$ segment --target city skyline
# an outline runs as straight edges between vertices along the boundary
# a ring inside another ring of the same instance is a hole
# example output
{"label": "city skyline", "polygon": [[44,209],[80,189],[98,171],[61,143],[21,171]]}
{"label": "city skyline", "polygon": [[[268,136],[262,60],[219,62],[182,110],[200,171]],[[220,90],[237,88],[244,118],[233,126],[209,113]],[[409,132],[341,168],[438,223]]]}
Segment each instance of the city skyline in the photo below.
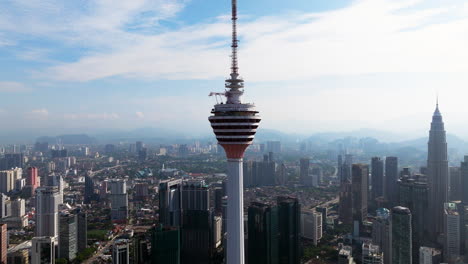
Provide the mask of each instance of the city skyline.
{"label": "city skyline", "polygon": [[[206,120],[203,106],[212,105],[214,101],[206,96],[211,91],[221,90],[219,83],[226,75],[228,62],[227,31],[229,27],[228,1],[158,1],[154,4],[141,0],[131,4],[104,2],[73,4],[61,4],[57,1],[7,1],[0,24],[0,53],[3,59],[0,86],[0,94],[5,100],[0,109],[0,121],[9,124],[6,134],[30,128],[48,135],[76,131],[86,133],[105,130],[152,126],[169,127],[177,131],[189,130],[199,134],[209,134],[208,127],[195,125]],[[468,4],[461,1],[446,1],[443,8],[435,1],[363,1],[330,1],[311,4],[307,1],[288,3],[260,1],[241,7],[240,48],[242,74],[249,80],[250,91],[246,101],[256,98],[255,102],[263,106],[264,128],[272,129],[280,127],[286,132],[309,133],[376,128],[402,133],[415,137],[427,134],[426,113],[431,111],[438,91],[444,114],[453,134],[462,135],[468,131],[464,126],[463,97],[468,80],[463,62],[466,57]],[[288,111],[275,111],[281,99]],[[195,104],[183,104],[187,100],[199,102]],[[107,12],[119,9],[110,16]]]}

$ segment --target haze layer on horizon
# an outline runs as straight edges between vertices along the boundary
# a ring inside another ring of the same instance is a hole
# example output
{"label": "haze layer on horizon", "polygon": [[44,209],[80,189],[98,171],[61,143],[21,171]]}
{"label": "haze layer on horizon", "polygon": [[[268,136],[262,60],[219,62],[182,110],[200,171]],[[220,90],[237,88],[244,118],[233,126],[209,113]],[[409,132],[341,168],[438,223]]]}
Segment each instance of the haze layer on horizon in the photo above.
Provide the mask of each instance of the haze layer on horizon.
{"label": "haze layer on horizon", "polygon": [[[164,127],[177,131],[203,134],[211,131],[207,119],[215,100],[206,96],[212,91],[223,91],[224,78],[229,74],[230,1],[204,0],[67,1],[51,0],[6,0],[0,12],[0,94],[0,121],[4,132],[31,130],[54,133],[87,132],[144,127]],[[437,93],[448,132],[463,137],[468,133],[465,102],[468,95],[468,2],[461,0],[363,0],[353,1],[331,0],[315,1],[303,0],[293,1],[239,0],[240,72],[246,81],[244,101],[255,102],[262,115],[262,127],[292,133],[307,134],[324,131],[347,131],[365,128],[389,131],[416,137],[427,135]]]}

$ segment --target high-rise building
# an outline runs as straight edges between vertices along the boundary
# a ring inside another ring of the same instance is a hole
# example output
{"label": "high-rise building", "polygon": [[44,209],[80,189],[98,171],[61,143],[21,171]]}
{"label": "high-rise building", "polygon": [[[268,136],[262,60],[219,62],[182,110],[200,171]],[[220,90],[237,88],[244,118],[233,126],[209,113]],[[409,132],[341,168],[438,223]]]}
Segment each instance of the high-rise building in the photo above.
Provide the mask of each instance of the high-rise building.
{"label": "high-rise building", "polygon": [[59,199],[59,193],[58,188],[54,187],[41,187],[36,190],[36,237],[52,237],[56,240],[58,239],[59,225],[58,211]]}
{"label": "high-rise building", "polygon": [[6,194],[15,189],[15,179],[13,170],[6,170],[4,171],[0,171],[0,192]]}
{"label": "high-rise building", "polygon": [[353,258],[352,255],[352,247],[350,246],[342,246],[339,251],[338,256],[338,264],[353,264],[355,263]]}
{"label": "high-rise building", "polygon": [[277,197],[278,209],[278,215],[279,219],[278,223],[279,229],[279,244],[281,252],[279,258],[279,264],[296,264],[300,263],[300,246],[299,242],[300,236],[300,211],[301,211],[299,202],[297,198],[285,197]]}
{"label": "high-rise building", "polygon": [[383,255],[379,250],[379,246],[371,244],[372,243],[363,243],[362,246],[362,264],[384,264],[384,260]]}
{"label": "high-rise building", "polygon": [[227,264],[244,264],[244,228],[243,205],[243,160],[244,153],[247,148],[252,142],[261,119],[259,116],[254,104],[250,104],[242,103],[240,99],[243,93],[244,81],[239,75],[238,70],[237,49],[238,45],[237,34],[237,0],[232,0],[232,52],[231,77],[225,81],[225,86],[228,90],[221,94],[227,98],[225,103],[216,104],[210,113],[214,114],[208,118],[210,122],[219,144],[224,148],[228,161],[228,189],[227,193],[228,197],[227,222],[227,249],[226,247]]}
{"label": "high-rise building", "polygon": [[161,182],[159,186],[159,222],[165,226],[181,226],[182,210],[182,182],[181,178],[176,180],[172,180],[166,181]]}
{"label": "high-rise building", "polygon": [[0,264],[7,264],[7,255],[8,241],[7,224],[0,224]]}
{"label": "high-rise building", "polygon": [[465,161],[461,162],[460,169],[460,177],[461,189],[463,190],[461,193],[461,200],[464,205],[468,205],[468,192],[465,190],[468,190],[468,156],[464,156],[464,160]]}
{"label": "high-rise building", "polygon": [[14,217],[22,217],[26,214],[25,207],[25,200],[23,199],[18,198],[16,199],[11,201],[11,216]]}
{"label": "high-rise building", "polygon": [[322,238],[322,213],[321,213],[314,211],[302,211],[301,214],[301,233],[302,237],[312,240],[314,245],[316,246],[321,238]]}
{"label": "high-rise building", "polygon": [[139,141],[137,141],[135,145],[136,147],[135,149],[137,154],[138,153],[144,148],[144,146],[143,142]]}
{"label": "high-rise building", "polygon": [[55,252],[57,241],[55,237],[40,236],[42,237],[35,237],[32,239],[31,256],[31,264],[55,264],[55,256],[56,256]]}
{"label": "high-rise building", "polygon": [[350,154],[346,154],[345,157],[344,161],[341,168],[341,177],[340,182],[344,182],[351,181],[352,173],[353,156]]}
{"label": "high-rise building", "polygon": [[180,230],[175,227],[171,227],[163,228],[161,224],[160,226],[156,227],[151,231],[152,235],[151,241],[151,263],[177,264],[180,264]]}
{"label": "high-rise building", "polygon": [[8,196],[2,193],[0,193],[0,219],[3,218],[7,217],[9,216],[7,210],[7,206]]}
{"label": "high-rise building", "polygon": [[419,264],[440,264],[442,261],[442,255],[440,250],[434,248],[426,247],[420,247],[419,250],[420,255],[419,256]]}
{"label": "high-rise building", "polygon": [[391,264],[412,264],[412,236],[411,219],[412,215],[409,209],[405,207],[397,206],[392,209],[391,214],[391,235],[392,247],[391,252],[392,260]]}
{"label": "high-rise building", "polygon": [[190,263],[199,264],[210,263],[213,257],[215,246],[213,231],[214,231],[213,224],[213,220],[214,216],[212,210],[184,210],[183,213],[181,231],[181,263]]}
{"label": "high-rise building", "polygon": [[201,181],[187,181],[183,182],[182,193],[182,210],[210,210],[210,189],[208,185],[207,186],[203,180]]}
{"label": "high-rise building", "polygon": [[278,231],[279,233],[278,218],[278,208],[275,206],[255,202],[250,205],[248,211],[248,263],[271,264],[278,263],[280,254]]}
{"label": "high-rise building", "polygon": [[379,157],[373,157],[371,161],[371,187],[372,185],[371,199],[374,200],[379,197],[382,197],[384,194],[384,189],[383,191],[384,183],[384,161]]}
{"label": "high-rise building", "polygon": [[77,209],[75,213],[77,217],[77,234],[78,232],[77,239],[77,251],[80,252],[87,248],[87,214],[83,210]]}
{"label": "high-rise building", "polygon": [[301,159],[300,160],[300,179],[301,183],[305,183],[306,182],[308,177],[309,177],[309,172],[310,160],[307,158],[303,158]]}
{"label": "high-rise building", "polygon": [[428,171],[428,180],[430,193],[429,198],[429,205],[430,215],[429,219],[430,223],[429,232],[430,230],[433,239],[444,232],[444,205],[448,200],[448,178],[449,174],[447,150],[446,134],[442,117],[437,104],[435,111],[432,118],[431,128],[429,133],[428,152],[428,159],[427,163]]}
{"label": "high-rise building", "polygon": [[74,259],[78,253],[77,248],[77,239],[78,235],[77,220],[77,216],[73,214],[66,212],[61,212],[59,216],[59,231],[60,229],[58,241],[59,249],[59,257],[66,259],[70,261]]}
{"label": "high-rise building", "polygon": [[126,221],[128,216],[128,194],[126,188],[126,181],[121,179],[115,179],[109,182],[111,191],[110,193],[111,209],[111,219],[114,221]]}
{"label": "high-rise building", "polygon": [[398,192],[397,181],[399,177],[398,176],[398,158],[396,157],[386,157],[385,164],[385,183],[384,188],[385,186],[384,194],[386,199],[389,203],[392,207],[393,206],[397,205],[398,201]]}
{"label": "high-rise building", "polygon": [[269,152],[276,153],[280,153],[281,151],[281,142],[279,141],[267,141],[266,147],[266,151]]}
{"label": "high-rise building", "polygon": [[462,194],[461,183],[461,168],[459,167],[450,167],[449,170],[449,178],[450,176],[449,183],[450,183],[449,190],[449,200],[452,201],[460,201],[461,199]]}
{"label": "high-rise building", "polygon": [[454,203],[445,203],[444,206],[444,251],[444,262],[450,263],[454,263],[460,256],[460,216],[457,209],[457,205]]}
{"label": "high-rise building", "polygon": [[94,190],[95,184],[93,178],[90,176],[92,175],[86,175],[85,178],[85,182],[84,199],[84,203],[87,204],[91,203],[91,201],[95,200],[96,196]]}
{"label": "high-rise building", "polygon": [[359,236],[362,225],[364,221],[367,217],[367,213],[368,191],[368,166],[363,164],[353,164],[352,169],[352,206],[354,227],[355,235]]}
{"label": "high-rise building", "polygon": [[112,264],[130,264],[130,254],[129,249],[130,251],[128,240],[124,239],[119,239],[114,241],[112,249]]}
{"label": "high-rise building", "polygon": [[38,170],[36,167],[30,167],[27,170],[26,186],[30,186],[30,191],[29,196],[33,196],[37,187],[39,187],[39,183]]}
{"label": "high-rise building", "polygon": [[413,261],[418,263],[419,255],[419,248],[423,245],[427,243],[429,239],[428,234],[428,209],[429,191],[426,178],[421,175],[415,175],[410,178],[406,176],[402,178],[398,181],[399,193],[399,205],[409,208],[412,213],[413,249]]}
{"label": "high-rise building", "polygon": [[148,183],[139,183],[135,184],[135,199],[142,201],[145,200],[149,197],[149,193],[148,191],[149,187]]}
{"label": "high-rise building", "polygon": [[9,170],[15,168],[22,168],[24,163],[24,157],[23,153],[8,153],[6,154],[5,154],[4,158],[0,160],[0,170]]}
{"label": "high-rise building", "polygon": [[384,263],[391,263],[391,247],[390,222],[390,211],[385,208],[379,208],[376,212],[376,217],[373,222],[372,227],[372,243],[378,246],[383,253],[384,257]]}
{"label": "high-rise building", "polygon": [[353,198],[352,185],[350,181],[346,181],[341,183],[339,197],[339,218],[344,224],[348,225],[352,225],[353,221]]}

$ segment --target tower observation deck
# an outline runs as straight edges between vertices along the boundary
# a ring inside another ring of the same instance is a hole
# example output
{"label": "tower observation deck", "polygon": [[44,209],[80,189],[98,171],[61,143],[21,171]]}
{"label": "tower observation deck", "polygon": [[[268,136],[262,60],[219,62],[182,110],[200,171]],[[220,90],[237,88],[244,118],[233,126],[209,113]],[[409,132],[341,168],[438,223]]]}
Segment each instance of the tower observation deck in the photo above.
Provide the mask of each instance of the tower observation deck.
{"label": "tower observation deck", "polygon": [[220,93],[226,97],[226,103],[217,103],[211,111],[212,115],[208,117],[219,144],[224,148],[228,160],[227,201],[227,237],[226,260],[227,264],[244,264],[244,248],[243,205],[243,157],[245,151],[252,143],[261,119],[256,109],[254,104],[242,103],[241,98],[244,92],[244,81],[239,75],[238,70],[237,47],[238,49],[237,30],[237,0],[232,0],[232,51],[231,72],[230,77],[225,82],[225,93]]}

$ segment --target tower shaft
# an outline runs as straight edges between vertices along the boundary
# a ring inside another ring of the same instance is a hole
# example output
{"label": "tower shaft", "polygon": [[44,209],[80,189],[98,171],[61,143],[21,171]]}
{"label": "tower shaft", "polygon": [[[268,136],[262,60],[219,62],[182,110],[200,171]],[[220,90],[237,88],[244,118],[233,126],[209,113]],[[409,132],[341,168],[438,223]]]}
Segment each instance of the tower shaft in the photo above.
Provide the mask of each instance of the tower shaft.
{"label": "tower shaft", "polygon": [[232,264],[236,263],[243,264],[245,263],[244,258],[244,234],[243,199],[243,161],[240,157],[239,159],[228,159],[227,170],[228,168],[227,195],[228,196],[227,203],[228,203],[227,210],[227,263]]}

